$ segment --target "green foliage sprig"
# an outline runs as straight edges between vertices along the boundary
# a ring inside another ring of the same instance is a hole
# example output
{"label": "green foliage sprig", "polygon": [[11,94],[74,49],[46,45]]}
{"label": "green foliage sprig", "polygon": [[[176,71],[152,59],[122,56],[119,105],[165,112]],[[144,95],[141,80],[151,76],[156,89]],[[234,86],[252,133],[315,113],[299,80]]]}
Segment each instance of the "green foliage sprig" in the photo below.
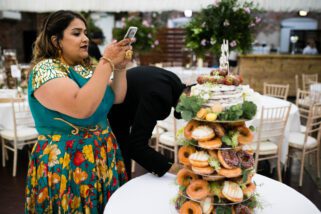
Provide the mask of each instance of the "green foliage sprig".
{"label": "green foliage sprig", "polygon": [[200,97],[196,96],[187,96],[184,94],[180,96],[180,100],[177,106],[176,105],[176,110],[177,112],[181,112],[182,118],[187,121],[188,121],[195,117],[197,113],[198,112],[205,101]]}
{"label": "green foliage sprig", "polygon": [[159,45],[159,41],[156,38],[156,28],[151,24],[144,20],[144,21],[139,17],[130,17],[126,19],[124,19],[124,23],[122,28],[114,28],[113,31],[113,35],[114,39],[118,40],[122,40],[130,26],[134,26],[138,28],[138,30],[135,36],[136,40],[132,45],[135,51],[142,52],[146,52],[152,49],[157,47]]}
{"label": "green foliage sprig", "polygon": [[208,52],[215,54],[216,56],[220,55],[221,50],[220,50],[223,39],[227,39],[230,44],[230,50],[236,49],[240,52],[244,53],[248,52],[251,48],[253,40],[254,27],[262,20],[256,15],[260,12],[252,2],[246,2],[240,5],[237,0],[222,0],[209,6],[196,15],[186,27],[186,47],[192,49],[198,56],[202,56]]}

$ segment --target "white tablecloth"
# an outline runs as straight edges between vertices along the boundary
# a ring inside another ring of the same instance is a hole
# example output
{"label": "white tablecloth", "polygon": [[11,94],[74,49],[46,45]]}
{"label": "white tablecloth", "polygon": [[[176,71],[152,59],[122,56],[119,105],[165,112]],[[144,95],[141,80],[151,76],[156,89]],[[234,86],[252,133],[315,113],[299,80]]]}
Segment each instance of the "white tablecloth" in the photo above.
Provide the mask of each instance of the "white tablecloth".
{"label": "white tablecloth", "polygon": [[199,75],[208,74],[209,74],[212,69],[213,71],[213,68],[208,68],[204,67],[192,69],[187,69],[183,67],[164,67],[164,69],[168,70],[176,74],[181,80],[181,81],[187,85],[194,84],[196,83],[196,80]]}
{"label": "white tablecloth", "polygon": [[[281,159],[282,163],[285,163],[287,157],[288,151],[288,140],[290,132],[300,131],[300,116],[299,111],[297,106],[289,102],[284,100],[272,97],[262,95],[260,98],[260,105],[266,107],[278,107],[287,106],[291,104],[291,108],[290,113],[286,127],[285,131],[284,140],[282,148]],[[258,112],[253,120],[247,122],[247,126],[252,125],[257,128],[258,128],[260,120],[261,112],[261,108],[258,108]]]}
{"label": "white tablecloth", "polygon": [[[109,200],[105,208],[104,214],[123,214],[127,213],[152,214],[171,214],[176,212],[173,208],[172,199],[178,194],[178,187],[175,183],[175,176],[171,174],[167,173],[163,177],[159,178],[151,174],[147,174],[131,180],[114,193]],[[256,209],[255,212],[262,214],[304,214],[319,214],[320,212],[316,206],[304,196],[295,190],[284,184],[258,174],[253,178],[257,185],[257,192],[264,209]]]}

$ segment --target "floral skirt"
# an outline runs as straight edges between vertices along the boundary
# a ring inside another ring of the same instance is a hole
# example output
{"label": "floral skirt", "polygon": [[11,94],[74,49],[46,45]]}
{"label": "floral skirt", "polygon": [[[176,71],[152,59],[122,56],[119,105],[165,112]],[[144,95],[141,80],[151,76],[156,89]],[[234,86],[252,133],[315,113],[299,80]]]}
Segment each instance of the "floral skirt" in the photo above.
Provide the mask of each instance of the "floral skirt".
{"label": "floral skirt", "polygon": [[120,151],[113,134],[109,129],[92,132],[81,132],[76,135],[39,135],[38,141],[35,145],[31,154],[27,176],[25,213],[103,213],[105,205],[113,192],[128,180]]}

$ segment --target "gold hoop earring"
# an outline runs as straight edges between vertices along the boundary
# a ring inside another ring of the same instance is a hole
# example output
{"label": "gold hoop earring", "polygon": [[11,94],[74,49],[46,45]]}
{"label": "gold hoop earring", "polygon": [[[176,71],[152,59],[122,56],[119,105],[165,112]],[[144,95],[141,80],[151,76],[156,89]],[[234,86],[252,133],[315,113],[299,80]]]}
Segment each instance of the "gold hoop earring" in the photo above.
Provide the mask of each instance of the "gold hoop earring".
{"label": "gold hoop earring", "polygon": [[60,58],[62,54],[62,53],[61,49],[58,49],[58,54]]}

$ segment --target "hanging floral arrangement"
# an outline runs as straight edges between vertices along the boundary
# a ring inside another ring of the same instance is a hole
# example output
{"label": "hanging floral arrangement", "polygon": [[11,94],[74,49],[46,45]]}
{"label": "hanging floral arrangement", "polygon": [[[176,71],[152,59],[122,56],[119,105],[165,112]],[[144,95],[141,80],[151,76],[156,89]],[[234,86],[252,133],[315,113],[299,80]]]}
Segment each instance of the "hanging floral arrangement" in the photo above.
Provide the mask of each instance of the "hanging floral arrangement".
{"label": "hanging floral arrangement", "polygon": [[241,4],[236,0],[222,0],[210,5],[204,9],[194,17],[192,19],[186,27],[186,47],[192,50],[198,56],[204,56],[205,53],[210,52],[217,56],[220,54],[220,48],[224,38],[229,41],[230,51],[235,49],[242,53],[246,53],[251,49],[253,38],[254,29],[261,20],[258,15],[260,11],[257,8],[252,2],[246,2]]}

